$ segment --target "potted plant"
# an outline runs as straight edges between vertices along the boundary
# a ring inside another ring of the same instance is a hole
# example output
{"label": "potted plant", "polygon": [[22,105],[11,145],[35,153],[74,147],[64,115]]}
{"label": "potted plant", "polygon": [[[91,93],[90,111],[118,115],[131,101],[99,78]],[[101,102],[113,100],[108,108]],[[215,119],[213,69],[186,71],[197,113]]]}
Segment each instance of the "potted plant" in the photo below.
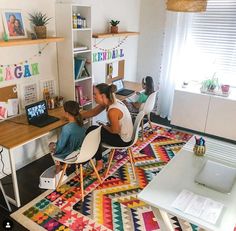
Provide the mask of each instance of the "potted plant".
{"label": "potted plant", "polygon": [[110,21],[111,27],[111,33],[118,33],[118,26],[117,25],[121,22],[117,20],[112,20]]}
{"label": "potted plant", "polygon": [[47,29],[46,26],[48,23],[48,21],[52,18],[48,18],[45,13],[44,15],[42,12],[36,12],[32,14],[29,14],[30,17],[29,18],[30,21],[34,26],[35,31],[37,38],[46,38],[47,33]]}
{"label": "potted plant", "polygon": [[219,87],[218,79],[213,76],[211,79],[204,80],[202,83],[202,90],[210,92],[213,92],[215,89]]}

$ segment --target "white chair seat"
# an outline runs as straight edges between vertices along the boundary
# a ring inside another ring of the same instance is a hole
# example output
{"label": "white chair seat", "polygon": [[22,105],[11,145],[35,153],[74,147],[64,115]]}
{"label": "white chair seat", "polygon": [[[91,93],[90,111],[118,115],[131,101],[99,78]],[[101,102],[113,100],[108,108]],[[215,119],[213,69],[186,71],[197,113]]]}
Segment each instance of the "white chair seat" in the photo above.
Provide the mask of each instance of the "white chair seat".
{"label": "white chair seat", "polygon": [[90,161],[91,164],[101,184],[103,182],[102,181],[100,177],[92,160],[93,157],[97,151],[101,140],[101,126],[88,133],[86,136],[79,150],[73,152],[64,159],[63,159],[53,156],[54,161],[59,161],[60,163],[64,163],[64,165],[62,173],[56,188],[58,189],[59,188],[66,170],[67,166],[71,164],[76,164],[76,174],[78,174],[78,163],[80,166],[80,172],[81,188],[82,202],[84,199],[83,178],[83,169],[82,164],[88,161]]}
{"label": "white chair seat", "polygon": [[132,146],[134,144],[127,146],[117,146],[117,147],[109,145],[110,144],[102,143],[102,145],[104,148],[111,149],[127,149],[127,148]]}
{"label": "white chair seat", "polygon": [[139,127],[144,115],[144,112],[142,111],[140,112],[139,112],[135,120],[133,133],[132,137],[132,141],[130,145],[119,147],[114,146],[106,144],[107,143],[102,143],[102,146],[106,148],[111,149],[111,153],[110,153],[108,165],[107,170],[105,174],[105,178],[108,175],[115,152],[116,149],[126,149],[128,153],[134,175],[134,176],[136,180],[136,177],[134,165],[134,160],[131,148],[137,141],[138,139]]}
{"label": "white chair seat", "polygon": [[[148,97],[145,103],[141,104],[141,106],[139,110],[139,112],[142,111],[144,112],[144,116],[147,115],[149,124],[151,129],[152,129],[153,132],[152,125],[150,118],[150,114],[152,111],[155,105],[156,98],[157,92],[156,90],[155,92],[154,92],[148,96]],[[141,124],[142,130],[142,142],[144,139],[144,134],[143,123],[143,119]]]}

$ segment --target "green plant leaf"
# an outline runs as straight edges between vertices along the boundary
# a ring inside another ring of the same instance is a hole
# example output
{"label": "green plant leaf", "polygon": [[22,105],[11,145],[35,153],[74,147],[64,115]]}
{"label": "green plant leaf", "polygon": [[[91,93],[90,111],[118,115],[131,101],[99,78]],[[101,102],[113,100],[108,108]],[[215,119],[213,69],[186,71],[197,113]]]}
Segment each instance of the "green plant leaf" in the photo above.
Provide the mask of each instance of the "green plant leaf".
{"label": "green plant leaf", "polygon": [[117,26],[120,22],[121,21],[115,20],[111,20],[110,23],[112,26]]}
{"label": "green plant leaf", "polygon": [[29,13],[29,20],[33,25],[38,26],[44,26],[48,24],[48,21],[52,18],[47,17],[47,15],[42,13],[43,12],[36,12],[32,14]]}

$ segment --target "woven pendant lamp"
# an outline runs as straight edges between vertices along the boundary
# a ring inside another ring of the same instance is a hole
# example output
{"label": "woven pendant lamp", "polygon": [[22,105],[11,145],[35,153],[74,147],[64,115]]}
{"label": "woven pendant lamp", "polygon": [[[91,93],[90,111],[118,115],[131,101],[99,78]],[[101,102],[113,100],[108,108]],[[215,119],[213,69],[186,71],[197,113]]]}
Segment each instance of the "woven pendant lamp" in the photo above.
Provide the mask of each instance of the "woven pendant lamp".
{"label": "woven pendant lamp", "polygon": [[182,12],[202,12],[206,11],[207,4],[207,0],[167,0],[166,4],[167,8],[167,10],[171,11]]}

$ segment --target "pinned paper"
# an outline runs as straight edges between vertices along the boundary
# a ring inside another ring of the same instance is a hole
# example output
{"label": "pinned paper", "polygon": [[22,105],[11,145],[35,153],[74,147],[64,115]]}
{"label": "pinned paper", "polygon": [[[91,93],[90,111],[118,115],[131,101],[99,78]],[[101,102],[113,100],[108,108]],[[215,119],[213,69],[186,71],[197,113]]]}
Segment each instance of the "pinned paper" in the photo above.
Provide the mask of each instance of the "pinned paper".
{"label": "pinned paper", "polygon": [[19,112],[19,99],[15,98],[16,99],[8,99],[7,105],[8,113],[7,111],[8,116],[13,116],[18,114]]}
{"label": "pinned paper", "polygon": [[6,119],[7,117],[7,104],[4,102],[0,102],[0,119]]}

